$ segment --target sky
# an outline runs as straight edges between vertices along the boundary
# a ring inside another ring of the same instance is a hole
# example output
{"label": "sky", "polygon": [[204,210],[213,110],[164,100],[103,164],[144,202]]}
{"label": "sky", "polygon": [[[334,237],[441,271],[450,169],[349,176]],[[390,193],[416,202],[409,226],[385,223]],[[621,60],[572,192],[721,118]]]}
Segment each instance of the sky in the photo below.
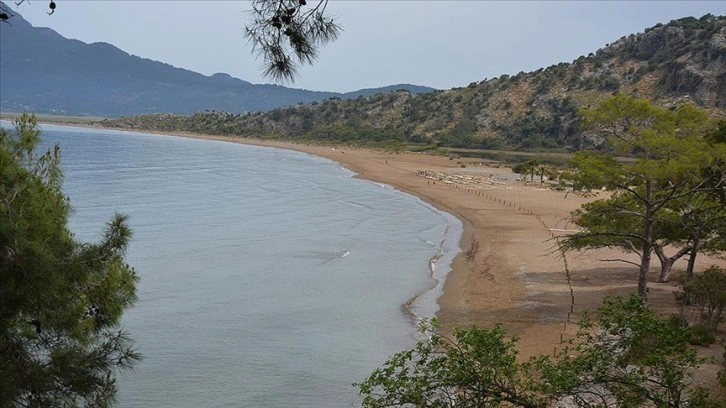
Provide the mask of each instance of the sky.
{"label": "sky", "polygon": [[[406,0],[374,1],[330,0],[327,11],[344,30],[338,40],[322,49],[315,65],[303,68],[295,82],[281,85],[309,90],[342,92],[405,83],[448,89],[506,74],[532,71],[562,62],[570,62],[626,35],[641,32],[648,27],[686,16],[700,17],[705,14],[726,15],[726,1],[505,1],[420,1]],[[48,0],[29,0],[17,7],[11,0],[7,4],[20,13],[34,26],[50,27],[65,37],[88,42],[108,42],[133,55],[160,61],[207,75],[222,72],[253,83],[272,83],[262,76],[262,61],[256,60],[243,34],[245,25],[250,21],[250,2],[241,0],[207,1],[56,0],[57,10],[51,17],[47,13]]]}

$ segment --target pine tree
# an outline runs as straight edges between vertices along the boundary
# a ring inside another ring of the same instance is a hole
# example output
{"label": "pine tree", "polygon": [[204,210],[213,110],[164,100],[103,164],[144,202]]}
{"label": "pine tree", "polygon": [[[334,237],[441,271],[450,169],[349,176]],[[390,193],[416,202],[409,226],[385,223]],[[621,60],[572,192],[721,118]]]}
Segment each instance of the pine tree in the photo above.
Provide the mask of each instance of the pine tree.
{"label": "pine tree", "polygon": [[107,225],[101,243],[79,243],[67,226],[68,218],[72,210],[68,199],[61,191],[63,177],[60,167],[60,150],[58,145],[42,154],[36,154],[40,134],[34,117],[24,114],[15,124],[15,133],[0,129],[0,407],[108,406],[114,402],[116,393],[115,376],[119,369],[128,369],[141,357],[134,351],[132,340],[118,327],[123,311],[134,303],[137,274],[124,260],[124,253],[131,235],[126,216],[116,213]]}

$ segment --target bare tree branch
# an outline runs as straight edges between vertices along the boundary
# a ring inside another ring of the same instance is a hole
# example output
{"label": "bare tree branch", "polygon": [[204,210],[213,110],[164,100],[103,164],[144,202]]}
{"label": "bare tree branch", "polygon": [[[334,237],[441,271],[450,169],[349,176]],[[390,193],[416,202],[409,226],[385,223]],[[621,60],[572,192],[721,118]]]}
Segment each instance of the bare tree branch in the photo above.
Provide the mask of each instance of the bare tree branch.
{"label": "bare tree branch", "polygon": [[640,265],[638,262],[635,262],[623,259],[617,258],[612,258],[614,259],[607,258],[609,259],[598,259],[599,261],[608,262],[621,262],[633,265],[637,267],[641,266]]}

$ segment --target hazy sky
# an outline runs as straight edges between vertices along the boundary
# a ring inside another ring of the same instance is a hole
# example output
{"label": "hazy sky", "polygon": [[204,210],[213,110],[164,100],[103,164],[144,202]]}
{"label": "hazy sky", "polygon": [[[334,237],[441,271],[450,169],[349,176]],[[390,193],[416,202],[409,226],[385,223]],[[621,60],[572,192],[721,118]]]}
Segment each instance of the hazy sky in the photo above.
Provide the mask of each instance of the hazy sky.
{"label": "hazy sky", "polygon": [[[699,17],[707,13],[726,15],[726,1],[577,1],[555,2],[518,1],[364,1],[330,0],[328,10],[345,29],[339,40],[322,50],[320,58],[314,66],[304,68],[295,83],[285,85],[299,88],[342,92],[401,83],[410,83],[446,89],[501,75],[533,70],[561,62],[569,62],[625,35],[638,32],[657,23],[687,16]],[[254,83],[270,82],[261,76],[261,62],[255,60],[243,35],[243,28],[249,20],[249,3],[245,1],[86,1],[56,0],[58,7],[54,15],[46,15],[48,0],[34,0],[16,7],[11,0],[8,4],[34,25],[50,27],[66,37],[89,42],[108,42],[131,54],[164,62],[208,75],[221,71]]]}

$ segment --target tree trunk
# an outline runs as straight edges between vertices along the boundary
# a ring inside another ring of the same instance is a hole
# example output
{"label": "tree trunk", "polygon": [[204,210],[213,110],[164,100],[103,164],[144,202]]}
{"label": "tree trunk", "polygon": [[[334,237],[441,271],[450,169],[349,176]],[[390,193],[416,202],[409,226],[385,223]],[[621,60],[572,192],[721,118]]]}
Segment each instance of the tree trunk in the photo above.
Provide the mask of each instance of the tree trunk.
{"label": "tree trunk", "polygon": [[661,270],[658,281],[660,283],[667,282],[670,274],[673,262],[670,258],[665,255],[663,248],[659,245],[655,244],[653,248],[657,256],[661,263]]}
{"label": "tree trunk", "polygon": [[647,287],[647,279],[650,266],[651,253],[650,242],[644,242],[642,249],[641,261],[639,270],[638,285],[638,295],[643,298],[647,299],[648,288]]}
{"label": "tree trunk", "polygon": [[686,277],[687,281],[692,281],[694,271],[696,256],[700,248],[700,241],[699,237],[694,237],[693,242],[692,249],[690,253],[686,271]]}
{"label": "tree trunk", "polygon": [[655,221],[655,210],[652,201],[652,183],[646,180],[646,187],[644,204],[645,206],[643,235],[643,241],[641,249],[641,258],[638,281],[638,295],[647,300],[648,289],[647,286],[647,280],[650,267],[650,263],[653,247],[653,225]]}
{"label": "tree trunk", "polygon": [[660,283],[664,283],[669,281],[669,277],[672,269],[672,265],[678,260],[686,254],[690,253],[694,249],[690,246],[686,246],[680,249],[677,253],[670,257],[666,256],[663,249],[661,245],[657,244],[653,244],[653,248],[655,252],[661,263],[661,270],[658,282]]}
{"label": "tree trunk", "polygon": [[648,222],[646,218],[646,224],[644,230],[644,238],[641,250],[641,259],[639,271],[638,286],[638,295],[647,300],[648,289],[647,286],[647,280],[650,267],[651,255],[653,247],[650,240],[652,233],[652,221]]}

